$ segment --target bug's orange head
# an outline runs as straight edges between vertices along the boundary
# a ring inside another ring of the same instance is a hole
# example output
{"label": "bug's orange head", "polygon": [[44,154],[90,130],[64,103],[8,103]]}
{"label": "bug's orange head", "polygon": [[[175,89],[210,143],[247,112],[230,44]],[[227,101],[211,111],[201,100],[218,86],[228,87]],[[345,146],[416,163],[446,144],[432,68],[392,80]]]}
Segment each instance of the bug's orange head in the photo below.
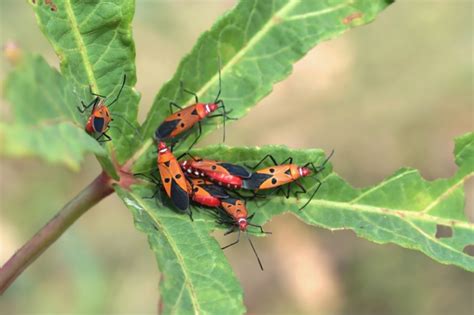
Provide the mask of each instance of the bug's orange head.
{"label": "bug's orange head", "polygon": [[299,172],[302,178],[303,177],[308,176],[312,174],[312,172],[309,168],[305,167],[299,167]]}
{"label": "bug's orange head", "polygon": [[211,113],[218,109],[218,104],[214,103],[209,103],[205,105],[205,109],[207,114]]}
{"label": "bug's orange head", "polygon": [[158,152],[161,154],[166,153],[168,151],[168,147],[166,146],[165,142],[161,141],[158,144]]}
{"label": "bug's orange head", "polygon": [[246,218],[240,218],[238,221],[239,229],[242,231],[246,231],[246,230],[248,226],[248,222]]}

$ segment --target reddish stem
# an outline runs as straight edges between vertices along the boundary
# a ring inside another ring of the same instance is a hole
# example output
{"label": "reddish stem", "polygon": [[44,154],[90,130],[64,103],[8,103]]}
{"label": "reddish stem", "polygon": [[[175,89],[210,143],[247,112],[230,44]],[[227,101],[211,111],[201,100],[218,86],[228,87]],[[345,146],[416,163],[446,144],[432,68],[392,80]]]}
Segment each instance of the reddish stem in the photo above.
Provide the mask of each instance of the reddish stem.
{"label": "reddish stem", "polygon": [[111,178],[103,172],[72,200],[68,203],[39,231],[8,260],[0,270],[0,295],[4,293],[14,280],[53,243],[83,214],[89,209],[101,200],[113,192],[112,183]]}

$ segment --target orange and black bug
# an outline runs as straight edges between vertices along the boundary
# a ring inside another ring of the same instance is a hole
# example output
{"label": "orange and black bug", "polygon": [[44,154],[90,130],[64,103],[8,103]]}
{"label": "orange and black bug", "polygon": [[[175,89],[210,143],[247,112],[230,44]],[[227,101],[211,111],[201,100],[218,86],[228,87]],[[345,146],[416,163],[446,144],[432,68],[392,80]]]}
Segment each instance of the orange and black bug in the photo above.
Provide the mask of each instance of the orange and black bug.
{"label": "orange and black bug", "polygon": [[[85,131],[91,135],[98,134],[96,139],[100,142],[110,141],[111,137],[106,133],[110,128],[110,122],[114,120],[111,116],[109,108],[118,101],[125,84],[126,80],[126,75],[124,75],[122,84],[118,93],[116,97],[110,104],[106,105],[105,102],[107,97],[92,92],[91,86],[89,87],[91,96],[92,95],[96,97],[87,105],[81,101],[82,107],[77,107],[80,112],[83,113],[88,109],[92,107],[90,115],[88,119],[85,127]],[[123,119],[131,128],[135,129],[125,118],[115,113],[114,112],[114,116]]]}
{"label": "orange and black bug", "polygon": [[211,182],[209,182],[203,179],[192,178],[188,180],[189,185],[188,188],[188,192],[190,196],[192,201],[200,205],[213,208],[221,206],[221,199],[230,197],[221,187],[215,185]]}
{"label": "orange and black bug", "polygon": [[189,209],[189,204],[188,185],[185,177],[180,167],[178,162],[170,150],[164,142],[158,142],[158,155],[157,162],[162,184],[167,195],[178,209],[189,214],[189,215],[192,220],[192,215]]}
{"label": "orange and black bug", "polygon": [[259,257],[251,240],[248,236],[248,232],[247,231],[249,226],[258,227],[261,233],[266,234],[271,234],[271,232],[267,232],[263,230],[262,226],[254,224],[250,222],[254,215],[254,214],[248,216],[248,213],[245,202],[243,200],[230,197],[221,200],[221,207],[220,216],[217,221],[218,224],[230,225],[232,227],[223,235],[227,235],[234,232],[236,230],[238,231],[238,235],[237,240],[230,244],[221,248],[225,249],[239,243],[241,231],[245,233],[250,244],[258,261],[261,270],[263,270],[263,267]]}
{"label": "orange and black bug", "polygon": [[[285,197],[289,199],[291,184],[293,183],[300,187],[300,191],[295,192],[295,196],[301,193],[306,193],[307,191],[303,185],[299,181],[300,178],[321,172],[324,168],[326,163],[330,159],[334,152],[333,150],[331,153],[321,165],[316,166],[311,162],[307,163],[303,166],[299,166],[293,163],[293,157],[288,158],[280,164],[276,162],[276,161],[272,155],[267,155],[251,169],[255,169],[264,162],[268,157],[275,165],[255,171],[250,178],[243,180],[242,188],[256,191],[276,188],[281,191],[282,185],[288,184]],[[308,200],[300,209],[301,210],[307,206],[323,183],[319,179],[314,178],[318,184],[310,198]]]}
{"label": "orange and black bug", "polygon": [[242,179],[251,177],[252,173],[242,166],[230,163],[191,157],[193,158],[191,159],[180,162],[180,165],[183,170],[188,176],[201,177],[205,177],[221,186],[232,189],[240,189],[242,186]]}
{"label": "orange and black bug", "polygon": [[[183,88],[186,93],[193,95],[195,99],[195,103],[184,108],[174,102],[170,102],[170,109],[171,115],[167,117],[155,131],[155,139],[158,141],[172,139],[182,134],[190,129],[197,124],[198,128],[198,135],[190,147],[191,149],[199,138],[202,132],[201,121],[205,118],[223,117],[223,138],[225,142],[225,125],[226,119],[234,119],[227,116],[228,112],[225,108],[224,100],[219,99],[221,92],[221,72],[219,66],[219,90],[213,103],[201,103],[195,93]],[[220,114],[210,115],[215,111],[221,107],[224,111]],[[173,107],[179,108],[177,109],[179,110],[173,113]]]}

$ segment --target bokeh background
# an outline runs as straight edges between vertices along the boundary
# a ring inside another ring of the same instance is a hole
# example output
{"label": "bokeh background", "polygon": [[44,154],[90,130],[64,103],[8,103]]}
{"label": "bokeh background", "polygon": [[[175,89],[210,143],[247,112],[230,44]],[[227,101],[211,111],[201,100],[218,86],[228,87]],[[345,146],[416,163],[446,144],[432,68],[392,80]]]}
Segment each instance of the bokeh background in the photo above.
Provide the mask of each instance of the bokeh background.
{"label": "bokeh background", "polygon": [[[337,39],[321,44],[295,65],[291,77],[274,86],[274,91],[243,119],[228,126],[227,145],[287,144],[292,147],[334,149],[333,169],[357,187],[375,184],[402,166],[416,167],[427,180],[451,176],[456,168],[453,162],[453,138],[474,129],[473,80],[473,0],[432,1],[400,0],[380,15],[374,23],[351,31]],[[265,266],[265,272],[260,272],[247,243],[225,251],[245,291],[245,301],[249,314],[468,314],[473,312],[474,275],[455,267],[441,265],[422,254],[392,245],[378,245],[358,238],[350,231],[332,232],[304,225],[289,214],[273,219],[265,228],[274,232],[273,236],[254,240]],[[88,212],[30,267],[18,279],[0,300],[0,314],[153,314],[157,312],[159,272],[144,235],[134,229],[131,214],[116,196],[111,196]],[[98,174],[99,166],[90,156],[79,174],[34,159],[18,160],[2,159],[0,166],[0,265],[4,262],[69,200]],[[189,51],[200,34],[211,26],[217,17],[234,5],[234,1],[138,1],[133,25],[137,53],[138,79],[137,89],[142,93],[140,119],[144,118],[160,86],[171,77],[181,58]],[[34,16],[25,1],[3,0],[0,4],[0,24],[1,44],[14,39],[23,49],[42,53],[51,64],[58,66],[57,58],[36,25]],[[471,180],[466,186],[468,197],[465,213],[474,219],[473,184]],[[2,58],[0,78],[4,79],[10,68]],[[204,143],[220,142],[220,133],[207,138]],[[0,113],[8,116],[8,105],[2,100]]]}

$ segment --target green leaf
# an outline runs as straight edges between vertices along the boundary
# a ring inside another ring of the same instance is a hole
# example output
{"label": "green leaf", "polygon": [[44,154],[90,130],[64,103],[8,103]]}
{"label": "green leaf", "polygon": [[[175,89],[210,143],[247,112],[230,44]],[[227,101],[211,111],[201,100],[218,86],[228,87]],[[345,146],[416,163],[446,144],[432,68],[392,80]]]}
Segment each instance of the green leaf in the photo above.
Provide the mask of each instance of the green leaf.
{"label": "green leaf", "polygon": [[[249,1],[243,0],[232,11],[225,15],[207,32],[202,35],[189,55],[182,60],[174,76],[159,92],[144,124],[142,131],[145,136],[151,136],[160,123],[169,113],[169,101],[175,101],[179,104],[186,105],[195,102],[193,97],[181,91],[179,83],[181,79],[188,90],[195,91],[202,101],[210,102],[215,99],[218,89],[218,55],[221,59],[222,89],[221,97],[225,102],[227,110],[232,110],[231,116],[237,118],[244,116],[250,108],[270,92],[274,84],[288,76],[291,72],[293,63],[302,57],[319,42],[333,38],[353,27],[371,22],[381,10],[390,4],[393,0],[359,0],[315,1],[281,0],[273,1],[263,0]],[[207,120],[203,132],[207,133],[221,123],[221,119]]]}
{"label": "green leaf", "polygon": [[[32,5],[39,25],[43,32],[51,43],[60,60],[62,74],[70,83],[75,91],[86,104],[94,98],[89,92],[89,85],[95,93],[100,94],[112,99],[117,95],[123,76],[127,74],[127,82],[118,102],[111,107],[111,116],[117,118],[111,124],[110,134],[112,138],[112,145],[107,146],[110,152],[114,149],[119,162],[125,161],[131,154],[133,148],[137,142],[136,130],[128,125],[121,117],[125,119],[131,124],[136,126],[137,108],[139,96],[133,88],[136,82],[134,58],[135,50],[131,32],[131,23],[134,12],[134,0],[100,1],[81,1],[65,0],[63,1],[35,1]],[[73,109],[80,104],[76,102],[66,104]],[[104,163],[111,164],[110,160]]]}
{"label": "green leaf", "polygon": [[[422,178],[417,170],[405,168],[400,170],[377,185],[363,189],[355,189],[328,168],[318,177],[324,182],[316,196],[302,212],[298,210],[308,199],[316,184],[310,177],[302,182],[309,192],[305,195],[300,194],[299,200],[294,197],[287,199],[270,194],[269,202],[263,205],[249,202],[248,209],[255,209],[256,214],[253,223],[262,224],[269,220],[272,216],[286,212],[292,212],[304,222],[332,230],[351,229],[359,236],[377,243],[394,243],[403,247],[419,250],[440,263],[455,265],[474,272],[474,258],[464,252],[466,247],[474,244],[474,225],[468,222],[464,210],[464,196],[463,183],[474,174],[474,133],[470,133],[456,139],[455,159],[459,168],[454,176],[450,178],[427,181]],[[291,156],[296,164],[304,164],[308,162],[321,163],[324,159],[321,150],[291,150],[282,146],[268,146],[260,148],[231,148],[224,146],[214,146],[195,151],[196,155],[238,163],[254,163],[267,154],[272,154],[279,162]]]}
{"label": "green leaf", "polygon": [[84,131],[84,125],[78,111],[68,104],[76,104],[78,100],[71,87],[57,71],[49,66],[42,57],[26,54],[15,69],[9,75],[5,83],[5,96],[12,105],[13,123],[0,122],[1,153],[10,156],[39,156],[50,162],[62,163],[74,170],[78,170],[83,157],[88,151],[104,157],[106,152],[99,143]]}
{"label": "green leaf", "polygon": [[161,296],[163,303],[163,314],[243,314],[244,310],[242,298],[243,294],[234,274],[216,240],[208,234],[214,225],[203,213],[195,213],[195,219],[192,223],[187,215],[177,214],[166,208],[158,209],[155,201],[146,197],[153,194],[153,190],[146,187],[134,186],[131,192],[115,187],[118,194],[133,213],[136,227],[147,234],[150,246],[155,253],[162,275],[162,280],[160,286]]}

